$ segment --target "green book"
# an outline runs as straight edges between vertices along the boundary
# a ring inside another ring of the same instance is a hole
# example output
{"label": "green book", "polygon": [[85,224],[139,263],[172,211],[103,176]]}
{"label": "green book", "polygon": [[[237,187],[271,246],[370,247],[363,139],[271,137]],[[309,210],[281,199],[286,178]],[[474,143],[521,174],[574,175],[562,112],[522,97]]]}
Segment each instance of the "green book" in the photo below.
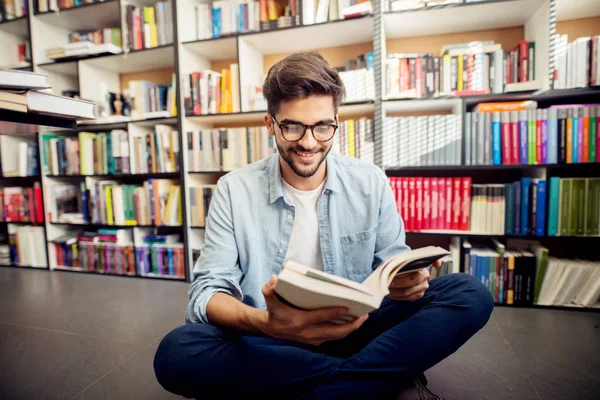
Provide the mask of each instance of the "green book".
{"label": "green book", "polygon": [[514,217],[515,199],[514,188],[512,184],[505,184],[505,199],[506,203],[505,208],[505,234],[510,235],[518,234],[515,231],[514,221],[515,215]]}
{"label": "green book", "polygon": [[561,179],[560,196],[560,214],[559,218],[560,228],[560,236],[569,236],[569,223],[571,196],[571,191],[573,180],[571,179]]}
{"label": "green book", "polygon": [[534,81],[535,79],[535,73],[536,69],[535,68],[536,64],[535,49],[535,42],[529,42],[529,53],[527,58],[529,65],[528,64],[529,69],[528,74],[529,81]]}
{"label": "green book", "polygon": [[538,245],[534,245],[531,249],[535,255],[536,259],[536,271],[534,291],[534,304],[537,304],[542,285],[545,275],[547,267],[548,259],[548,249]]}
{"label": "green book", "polygon": [[569,224],[569,235],[582,235],[584,231],[585,199],[585,179],[581,178],[574,178],[572,182]]}
{"label": "green book", "polygon": [[598,111],[596,107],[590,107],[590,124],[589,131],[590,141],[589,139],[590,147],[590,154],[589,161],[595,163],[597,150],[596,146],[597,118],[598,117],[597,112]]}
{"label": "green book", "polygon": [[587,235],[600,235],[600,178],[588,179],[587,204],[586,222],[585,233]]}
{"label": "green book", "polygon": [[557,236],[559,232],[558,230],[559,220],[560,191],[560,177],[550,177],[549,182],[549,198],[548,221],[548,236]]}
{"label": "green book", "polygon": [[42,158],[41,162],[42,166],[42,173],[45,175],[51,174],[51,167],[50,165],[52,161],[51,153],[50,140],[55,139],[60,139],[60,136],[52,134],[42,134]]}
{"label": "green book", "polygon": [[528,164],[536,164],[536,109],[532,110],[528,110]]}

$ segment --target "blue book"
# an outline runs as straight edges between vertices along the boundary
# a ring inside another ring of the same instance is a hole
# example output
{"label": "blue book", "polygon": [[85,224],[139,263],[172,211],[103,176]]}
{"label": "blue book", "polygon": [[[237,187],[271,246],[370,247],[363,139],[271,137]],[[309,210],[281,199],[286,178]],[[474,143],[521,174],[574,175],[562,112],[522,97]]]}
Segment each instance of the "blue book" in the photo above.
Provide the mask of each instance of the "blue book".
{"label": "blue book", "polygon": [[85,182],[81,182],[80,187],[81,199],[82,209],[82,213],[84,222],[89,224],[91,222],[90,219],[88,204],[89,204],[88,199],[88,191],[86,190],[86,186]]}
{"label": "blue book", "polygon": [[374,58],[374,54],[373,52],[369,52],[367,53],[366,54],[366,68],[368,69],[372,69],[374,66],[374,62],[375,62]]}
{"label": "blue book", "polygon": [[521,181],[517,181],[513,183],[514,194],[514,198],[515,202],[514,207],[515,212],[514,219],[514,234],[519,235],[521,231]]}
{"label": "blue book", "polygon": [[495,111],[492,115],[492,161],[493,165],[500,165],[502,162],[502,155],[501,151],[502,147],[501,142],[501,126],[500,113]]}
{"label": "blue book", "polygon": [[478,258],[477,255],[471,252],[470,257],[470,274],[475,277],[478,278],[477,259]]}
{"label": "blue book", "polygon": [[238,22],[238,32],[243,32],[245,29],[245,23],[246,17],[245,12],[244,3],[240,3],[238,6],[239,10],[238,15],[239,15]]}
{"label": "blue book", "polygon": [[520,144],[519,153],[519,160],[520,164],[528,164],[528,124],[527,111],[520,111],[519,116],[519,146]]}
{"label": "blue book", "polygon": [[560,191],[560,177],[550,177],[549,184],[549,195],[548,230],[548,236],[558,236],[558,222]]}
{"label": "blue book", "polygon": [[521,229],[520,231],[521,235],[528,235],[529,231],[530,196],[531,178],[527,177],[521,178]]}
{"label": "blue book", "polygon": [[174,255],[173,248],[169,247],[168,249],[167,247],[168,255],[168,273],[170,276],[174,276],[175,274],[175,270]]}
{"label": "blue book", "polygon": [[558,150],[558,110],[554,108],[550,108],[548,111],[548,133],[547,144],[548,148],[547,155],[547,164],[555,164],[559,161],[557,160]]}
{"label": "blue book", "polygon": [[213,38],[216,38],[220,37],[221,29],[222,26],[221,21],[221,9],[219,8],[212,8],[212,19],[213,23],[212,30]]}
{"label": "blue book", "polygon": [[536,222],[536,236],[544,236],[545,232],[545,213],[547,192],[546,187],[546,180],[539,180],[537,183],[537,189]]}
{"label": "blue book", "polygon": [[514,188],[512,184],[505,184],[505,199],[506,203],[505,210],[506,208],[505,217],[505,235],[512,235],[515,233],[514,230]]}

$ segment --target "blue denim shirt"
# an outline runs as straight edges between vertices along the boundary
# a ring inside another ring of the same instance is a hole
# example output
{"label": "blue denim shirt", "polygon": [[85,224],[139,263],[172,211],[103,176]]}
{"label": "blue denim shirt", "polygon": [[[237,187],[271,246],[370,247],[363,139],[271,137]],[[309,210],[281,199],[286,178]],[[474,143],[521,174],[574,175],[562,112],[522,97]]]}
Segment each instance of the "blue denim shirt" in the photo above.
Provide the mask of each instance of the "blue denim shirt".
{"label": "blue denim shirt", "polygon": [[[261,290],[272,274],[276,275],[281,271],[294,224],[294,208],[284,194],[278,152],[260,161],[228,174],[220,179],[212,198],[206,222],[205,244],[193,271],[195,278],[189,290],[190,299],[186,314],[187,322],[207,323],[206,307],[211,297],[218,292],[224,292],[253,307],[267,309]],[[407,250],[403,223],[397,211],[393,194],[384,173],[376,166],[348,157],[330,153],[327,157],[327,176],[323,192],[317,203],[320,240],[324,271],[361,282],[383,261],[394,254]]]}

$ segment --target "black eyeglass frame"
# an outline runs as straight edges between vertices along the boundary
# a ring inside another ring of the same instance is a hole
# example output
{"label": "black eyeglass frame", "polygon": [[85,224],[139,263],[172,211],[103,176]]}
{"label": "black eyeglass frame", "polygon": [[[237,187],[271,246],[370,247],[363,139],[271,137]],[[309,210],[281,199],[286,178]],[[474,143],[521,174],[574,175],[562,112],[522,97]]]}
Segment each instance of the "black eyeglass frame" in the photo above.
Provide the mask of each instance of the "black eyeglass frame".
{"label": "black eyeglass frame", "polygon": [[[287,123],[281,124],[276,120],[274,116],[270,115],[273,121],[279,128],[281,132],[284,139],[289,142],[297,142],[301,140],[305,136],[307,129],[310,129],[314,139],[318,142],[324,143],[332,140],[339,126],[338,124],[325,124],[305,125],[301,123]],[[303,132],[301,136],[296,140],[290,140],[286,138],[284,132],[283,127],[287,126],[290,125],[299,125],[303,127]],[[334,129],[331,137],[325,140],[321,140],[317,139],[314,133],[313,129],[318,126],[326,126],[333,127]]]}

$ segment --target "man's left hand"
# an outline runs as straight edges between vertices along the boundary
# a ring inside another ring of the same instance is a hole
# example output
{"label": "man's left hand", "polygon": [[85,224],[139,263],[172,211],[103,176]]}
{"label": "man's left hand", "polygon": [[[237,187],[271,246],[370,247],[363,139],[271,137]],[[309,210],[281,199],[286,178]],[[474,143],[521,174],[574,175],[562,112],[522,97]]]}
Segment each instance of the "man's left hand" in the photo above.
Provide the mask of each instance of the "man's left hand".
{"label": "man's left hand", "polygon": [[[390,293],[387,297],[397,300],[412,301],[417,300],[423,297],[425,292],[429,287],[430,272],[426,269],[423,269],[412,273],[395,277],[389,287]],[[437,261],[431,266],[438,268],[442,265],[440,261]]]}

